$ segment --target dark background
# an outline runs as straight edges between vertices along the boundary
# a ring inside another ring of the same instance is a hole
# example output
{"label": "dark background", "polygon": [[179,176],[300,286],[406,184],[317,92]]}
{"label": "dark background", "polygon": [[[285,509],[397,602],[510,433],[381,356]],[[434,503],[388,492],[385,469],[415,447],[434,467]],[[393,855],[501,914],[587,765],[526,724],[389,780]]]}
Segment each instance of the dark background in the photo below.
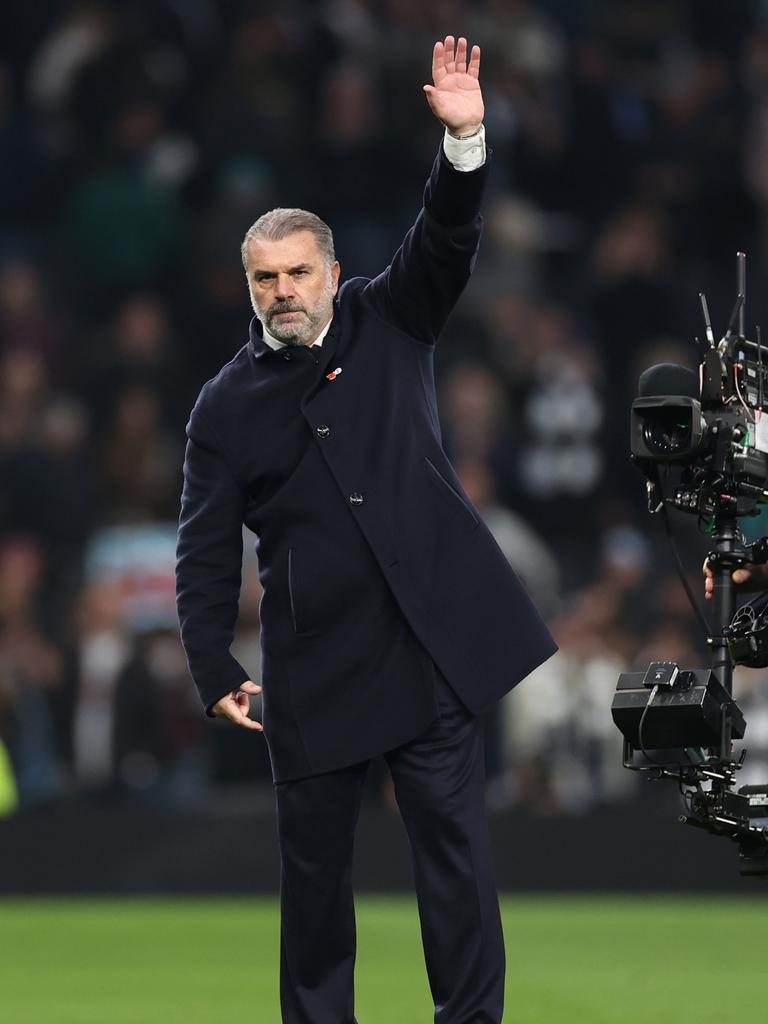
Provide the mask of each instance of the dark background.
{"label": "dark background", "polygon": [[[698,291],[707,292],[717,334],[723,332],[735,295],[735,251],[748,251],[748,331],[765,316],[768,189],[768,4],[709,0],[442,0],[337,0],[267,4],[229,0],[51,3],[37,0],[0,13],[0,818],[6,889],[62,884],[34,859],[67,831],[90,845],[96,836],[145,835],[146,821],[173,822],[162,857],[194,821],[198,843],[220,823],[271,811],[268,762],[262,738],[203,718],[178,640],[173,597],[173,556],[186,418],[200,386],[245,343],[251,313],[238,252],[243,233],[258,215],[277,204],[312,208],[332,225],[344,277],[382,270],[418,209],[423,183],[442,134],[422,96],[434,39],[453,32],[481,45],[487,137],[494,154],[484,241],[476,272],[438,347],[438,381],[445,445],[468,491],[549,622],[562,650],[488,717],[488,796],[499,837],[551,828],[553,856],[562,842],[592,843],[595,876],[617,861],[609,838],[632,820],[663,837],[677,805],[624,771],[609,709],[617,673],[665,657],[689,666],[706,664],[706,654],[658,523],[645,512],[643,481],[628,462],[628,412],[640,370],[660,360],[697,364]],[[749,720],[750,757],[743,781],[768,780],[768,707],[764,672],[739,670],[734,685]],[[250,537],[238,630],[237,655],[258,680],[258,580]],[[707,544],[692,520],[679,519],[677,535],[695,589]],[[385,823],[396,816],[384,767],[375,764],[369,780],[368,813]],[[716,844],[696,834],[691,853]],[[551,869],[535,846],[543,884]]]}

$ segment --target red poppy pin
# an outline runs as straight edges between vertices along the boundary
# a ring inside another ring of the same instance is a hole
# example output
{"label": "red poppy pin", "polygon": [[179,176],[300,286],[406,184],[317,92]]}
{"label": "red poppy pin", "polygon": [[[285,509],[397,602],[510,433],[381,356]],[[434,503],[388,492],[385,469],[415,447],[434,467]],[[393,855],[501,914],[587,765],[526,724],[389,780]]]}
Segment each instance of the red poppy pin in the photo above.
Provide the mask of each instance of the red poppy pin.
{"label": "red poppy pin", "polygon": [[326,375],[328,380],[333,381],[336,377],[342,373],[342,367],[338,367]]}

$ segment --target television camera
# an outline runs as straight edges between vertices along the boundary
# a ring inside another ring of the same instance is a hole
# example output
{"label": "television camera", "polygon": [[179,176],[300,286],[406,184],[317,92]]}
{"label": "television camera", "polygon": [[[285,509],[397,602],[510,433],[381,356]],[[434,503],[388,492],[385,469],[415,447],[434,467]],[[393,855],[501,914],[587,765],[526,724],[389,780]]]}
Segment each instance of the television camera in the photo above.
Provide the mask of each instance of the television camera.
{"label": "television camera", "polygon": [[746,565],[768,562],[768,539],[747,545],[738,526],[739,518],[757,515],[768,498],[768,349],[761,344],[759,327],[754,342],[745,337],[746,256],[737,253],[737,300],[725,334],[716,344],[705,295],[700,296],[706,331],[705,351],[698,372],[671,364],[656,365],[640,375],[640,394],[631,409],[631,459],[645,476],[649,512],[662,514],[671,541],[669,507],[694,516],[712,541],[707,561],[713,574],[712,621],[708,622],[686,580],[677,551],[673,549],[687,594],[705,631],[711,654],[710,668],[683,669],[674,662],[654,661],[645,672],[621,673],[612,704],[613,719],[624,736],[623,761],[626,768],[677,781],[684,796],[686,810],[679,821],[737,842],[741,875],[768,878],[768,785],[737,787],[737,777],[746,757],[746,748],[736,757],[733,741],[743,738],[747,723],[732,695],[733,666],[768,667],[768,592],[736,609],[733,571]]}

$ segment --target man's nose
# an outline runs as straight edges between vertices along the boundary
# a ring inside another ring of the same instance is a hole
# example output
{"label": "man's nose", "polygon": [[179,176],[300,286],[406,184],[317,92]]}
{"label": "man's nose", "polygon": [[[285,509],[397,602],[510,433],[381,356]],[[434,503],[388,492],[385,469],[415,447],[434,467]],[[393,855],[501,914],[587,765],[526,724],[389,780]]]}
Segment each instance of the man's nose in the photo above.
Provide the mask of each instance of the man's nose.
{"label": "man's nose", "polygon": [[278,274],[276,278],[275,295],[277,299],[286,299],[291,298],[294,294],[293,280],[290,274]]}

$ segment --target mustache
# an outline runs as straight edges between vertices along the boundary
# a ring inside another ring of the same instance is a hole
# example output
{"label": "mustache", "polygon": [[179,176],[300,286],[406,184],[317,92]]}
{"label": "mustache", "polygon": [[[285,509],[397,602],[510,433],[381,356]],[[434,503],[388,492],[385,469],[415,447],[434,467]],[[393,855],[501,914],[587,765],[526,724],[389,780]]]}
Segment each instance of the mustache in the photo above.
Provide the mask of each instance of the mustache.
{"label": "mustache", "polygon": [[299,305],[292,304],[289,302],[277,302],[272,306],[268,312],[268,316],[270,319],[276,315],[281,313],[296,312],[301,312],[306,314],[306,309]]}

